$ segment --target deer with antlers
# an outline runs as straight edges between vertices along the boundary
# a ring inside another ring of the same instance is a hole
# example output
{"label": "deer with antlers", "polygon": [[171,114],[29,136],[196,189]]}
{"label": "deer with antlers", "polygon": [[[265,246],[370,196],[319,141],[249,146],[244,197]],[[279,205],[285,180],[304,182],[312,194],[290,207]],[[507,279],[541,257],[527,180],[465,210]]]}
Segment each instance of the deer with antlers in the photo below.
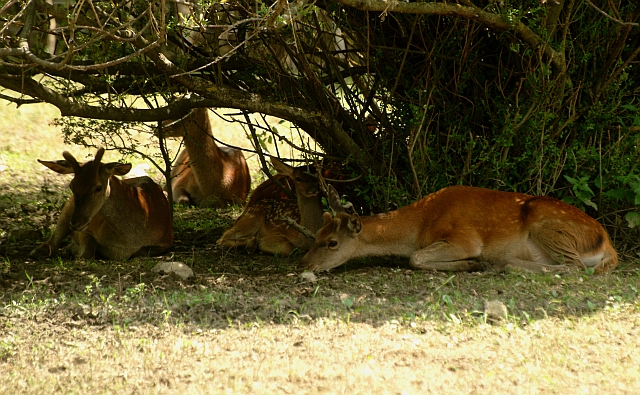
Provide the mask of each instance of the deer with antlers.
{"label": "deer with antlers", "polygon": [[181,205],[203,207],[221,207],[231,203],[243,204],[250,190],[251,182],[249,171],[244,155],[240,150],[227,147],[219,147],[214,140],[211,123],[206,108],[196,108],[186,116],[176,121],[167,122],[163,125],[162,132],[164,137],[183,137],[185,148],[179,155],[171,172],[173,202]]}
{"label": "deer with antlers", "polygon": [[82,165],[68,152],[62,153],[65,160],[55,161],[38,161],[50,169],[60,174],[75,174],[69,185],[73,193],[64,206],[51,237],[31,252],[31,256],[38,257],[54,255],[62,241],[70,234],[72,239],[69,249],[76,258],[102,258],[114,260],[122,260],[137,256],[159,255],[165,252],[172,246],[173,234],[169,204],[160,186],[146,176],[121,180],[116,177],[128,173],[132,164],[112,163],[101,163],[105,149],[99,148],[93,160]]}
{"label": "deer with antlers", "polygon": [[438,191],[412,204],[391,212],[361,218],[356,214],[347,213],[339,203],[340,199],[333,189],[329,201],[336,214],[324,213],[324,226],[317,232],[314,245],[301,260],[300,266],[315,271],[327,270],[341,265],[354,258],[369,256],[395,255],[408,257],[411,268],[427,270],[458,271],[501,270],[512,268],[538,272],[593,268],[596,273],[609,272],[617,266],[618,256],[606,231],[598,222],[580,210],[561,201],[548,197],[462,186],[453,186]]}
{"label": "deer with antlers", "polygon": [[[274,181],[268,180],[259,185],[252,194],[241,216],[237,219],[232,228],[228,229],[216,243],[224,247],[244,247],[251,250],[258,249],[266,253],[281,255],[289,255],[295,248],[306,252],[313,244],[313,238],[306,237],[303,228],[315,233],[323,224],[323,210],[320,198],[318,175],[310,173],[310,166],[292,167],[272,156],[271,161],[274,167],[278,171],[277,180],[295,192],[296,199],[288,197]],[[294,223],[300,224],[299,228]],[[294,221],[288,221],[287,217]]]}

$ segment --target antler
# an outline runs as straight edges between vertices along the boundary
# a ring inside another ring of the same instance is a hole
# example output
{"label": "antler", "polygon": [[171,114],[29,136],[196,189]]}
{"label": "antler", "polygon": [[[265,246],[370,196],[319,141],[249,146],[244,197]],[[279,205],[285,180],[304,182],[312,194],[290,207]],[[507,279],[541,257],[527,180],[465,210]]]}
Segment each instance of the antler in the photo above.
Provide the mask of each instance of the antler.
{"label": "antler", "polygon": [[68,151],[64,151],[62,155],[63,155],[64,159],[70,164],[73,169],[74,172],[79,172],[80,166],[79,164],[73,155],[69,152]]}
{"label": "antler", "polygon": [[[334,218],[339,213],[346,212],[346,210],[351,209],[355,212],[352,202],[348,202],[343,205],[339,195],[335,188],[331,185],[327,184],[320,174],[318,174],[319,181],[322,189],[325,193]],[[282,218],[285,222],[303,235],[308,238],[315,239],[315,234],[306,228],[297,223],[295,220],[287,216],[283,216]]]}
{"label": "antler", "polygon": [[318,171],[317,175],[319,182],[320,186],[326,197],[329,205],[332,211],[333,216],[339,213],[346,212],[347,209],[351,209],[355,212],[352,202],[347,202],[344,206],[341,202],[340,196],[334,187],[326,182],[325,178],[322,176],[322,172]]}
{"label": "antler", "polygon": [[339,195],[335,188],[331,185],[328,185],[325,191],[329,205],[332,210],[334,216],[339,213],[346,212],[349,208],[355,212],[352,202],[348,202],[343,205]]}

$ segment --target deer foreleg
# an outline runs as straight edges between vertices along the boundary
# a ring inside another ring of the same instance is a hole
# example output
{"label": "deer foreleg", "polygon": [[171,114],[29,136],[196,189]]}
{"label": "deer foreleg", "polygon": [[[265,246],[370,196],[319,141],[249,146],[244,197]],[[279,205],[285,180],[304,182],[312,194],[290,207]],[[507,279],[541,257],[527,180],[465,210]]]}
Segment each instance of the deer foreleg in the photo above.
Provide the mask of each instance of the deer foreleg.
{"label": "deer foreleg", "polygon": [[480,270],[484,267],[480,262],[476,260],[477,254],[470,253],[466,247],[446,241],[439,241],[413,253],[410,258],[410,264],[412,268],[423,270],[456,271],[469,271]]}
{"label": "deer foreleg", "polygon": [[[78,259],[92,259],[96,257],[97,242],[94,237],[87,233],[83,232],[72,232],[72,243],[69,247],[72,254]],[[106,256],[104,257],[108,259],[112,257]],[[126,259],[126,257],[120,259]]]}
{"label": "deer foreleg", "polygon": [[63,240],[71,233],[70,225],[72,216],[75,206],[73,197],[71,197],[64,205],[52,234],[48,240],[37,247],[30,252],[30,256],[35,257],[50,257],[56,255],[58,249]]}

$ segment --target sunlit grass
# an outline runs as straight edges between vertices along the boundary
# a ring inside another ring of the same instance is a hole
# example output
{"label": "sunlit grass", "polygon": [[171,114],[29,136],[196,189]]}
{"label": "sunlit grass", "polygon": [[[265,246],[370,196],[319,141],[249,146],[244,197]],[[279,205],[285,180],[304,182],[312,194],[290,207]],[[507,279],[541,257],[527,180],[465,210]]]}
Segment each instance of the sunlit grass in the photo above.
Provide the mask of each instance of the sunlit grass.
{"label": "sunlit grass", "polygon": [[[43,182],[54,177],[49,170],[37,163],[36,159],[51,160],[61,159],[61,154],[65,149],[82,161],[94,154],[94,149],[73,145],[65,145],[60,129],[51,122],[60,115],[58,109],[48,104],[37,104],[23,105],[18,108],[13,104],[2,102],[0,106],[0,174],[0,180],[5,180],[30,174],[29,183]],[[259,159],[244,129],[240,123],[225,122],[235,117],[227,115],[236,113],[229,110],[217,110],[224,118],[219,117],[210,112],[210,116],[214,136],[225,144],[243,149],[252,175],[253,188],[266,179],[261,170]],[[274,153],[279,152],[284,158],[301,158],[300,153],[286,143],[280,142],[277,149],[273,137],[265,135],[264,144],[268,151]],[[291,130],[289,124],[268,116],[267,122],[275,127],[290,141],[301,146],[301,137],[298,131]],[[146,164],[150,176],[160,183],[164,182],[162,175],[151,163],[141,158],[130,157],[125,160],[135,165]],[[104,160],[117,161],[122,159],[117,153],[108,152]],[[180,147],[178,139],[169,139],[168,146],[175,151]],[[148,143],[148,136],[136,134],[137,138],[142,138],[144,143]],[[154,140],[152,146],[158,151],[157,144]]]}

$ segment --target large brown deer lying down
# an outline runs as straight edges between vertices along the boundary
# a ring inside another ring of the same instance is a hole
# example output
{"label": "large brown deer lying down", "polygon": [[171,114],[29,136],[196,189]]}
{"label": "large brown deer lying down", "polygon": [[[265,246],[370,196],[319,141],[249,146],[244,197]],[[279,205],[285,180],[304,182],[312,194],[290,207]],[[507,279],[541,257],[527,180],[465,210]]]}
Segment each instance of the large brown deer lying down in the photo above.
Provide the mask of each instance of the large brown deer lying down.
{"label": "large brown deer lying down", "polygon": [[[317,232],[315,244],[302,259],[300,265],[311,270],[327,270],[341,265],[354,258],[369,256],[395,255],[409,257],[410,265],[416,269],[452,271],[503,270],[507,268],[518,268],[530,271],[559,271],[592,268],[598,273],[613,270],[617,265],[618,257],[607,233],[599,223],[580,210],[553,198],[461,186],[456,186],[443,189],[397,211],[360,218],[357,214],[339,212],[334,217],[329,213],[324,213],[324,226]],[[335,202],[335,195],[328,200]]]}
{"label": "large brown deer lying down", "polygon": [[70,250],[75,257],[88,259],[96,257],[114,260],[121,260],[136,256],[156,255],[166,252],[173,243],[173,233],[169,204],[161,188],[147,176],[122,180],[114,176],[126,174],[131,168],[131,164],[111,163],[100,164],[105,149],[99,148],[93,161],[80,165],[70,153],[64,151],[63,156],[66,160],[54,161],[38,161],[59,174],[76,174],[69,184],[74,195],[64,205],[54,231],[49,240],[33,250],[30,255],[39,257],[54,255],[62,241],[71,233],[72,239]]}
{"label": "large brown deer lying down", "polygon": [[285,185],[291,187],[291,179],[297,199],[292,199],[283,194],[279,186],[270,180],[265,181],[254,190],[241,216],[237,219],[232,228],[226,231],[216,244],[226,247],[242,247],[253,250],[258,247],[262,252],[281,255],[289,255],[295,248],[306,251],[313,245],[313,240],[306,237],[286,223],[282,218],[288,216],[303,227],[315,233],[323,224],[323,210],[319,194],[320,190],[317,177],[309,172],[309,166],[291,167],[272,156],[271,160],[275,168],[279,173],[278,180]]}
{"label": "large brown deer lying down", "polygon": [[173,201],[182,205],[191,205],[199,207],[220,207],[232,203],[243,204],[249,192],[251,181],[248,167],[242,151],[226,147],[218,147],[214,140],[207,108],[197,108],[180,120],[168,123],[163,128],[163,136],[168,137],[177,137],[184,136],[185,149],[180,153],[171,172]]}

